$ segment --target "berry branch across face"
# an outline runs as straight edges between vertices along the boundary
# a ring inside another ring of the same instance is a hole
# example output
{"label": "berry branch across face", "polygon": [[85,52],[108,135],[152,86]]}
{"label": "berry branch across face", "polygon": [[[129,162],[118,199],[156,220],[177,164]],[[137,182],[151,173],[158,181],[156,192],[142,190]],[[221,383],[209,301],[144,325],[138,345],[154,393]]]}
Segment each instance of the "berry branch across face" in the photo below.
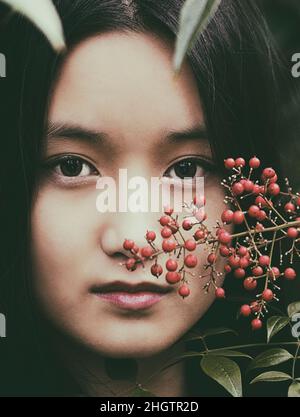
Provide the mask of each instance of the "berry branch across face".
{"label": "berry branch across face", "polygon": [[[224,201],[228,207],[222,213],[220,222],[217,219],[214,234],[206,225],[207,216],[205,212],[205,196],[195,196],[192,202],[183,205],[193,213],[193,221],[189,215],[180,224],[171,207],[167,207],[159,220],[161,239],[159,243],[155,231],[147,231],[145,237],[147,245],[139,249],[133,240],[126,239],[122,247],[130,253],[125,265],[129,271],[133,271],[140,265],[144,266],[144,262],[152,262],[151,273],[155,278],[165,274],[165,278],[169,285],[178,285],[178,293],[183,299],[190,294],[188,276],[196,276],[192,271],[198,264],[198,246],[204,245],[209,248],[209,254],[203,267],[205,274],[198,277],[209,279],[203,287],[206,293],[212,288],[217,299],[225,298],[225,290],[218,285],[218,280],[222,275],[232,273],[233,279],[241,280],[241,287],[251,294],[249,304],[241,305],[240,314],[245,317],[253,316],[251,323],[253,330],[261,329],[262,319],[267,311],[268,304],[278,300],[277,295],[280,289],[278,285],[280,279],[295,280],[296,274],[293,264],[300,259],[300,193],[294,194],[288,180],[284,181],[284,192],[278,182],[278,178],[274,168],[264,168],[259,176],[260,161],[256,156],[250,159],[247,167],[245,160],[240,157],[236,159],[229,158],[224,161],[225,168],[230,171],[230,175],[221,182],[227,193]],[[226,262],[223,271],[217,271],[216,264],[220,257],[225,258]],[[240,229],[238,233],[230,234],[224,227],[231,224]],[[162,254],[170,254],[164,265],[158,261]],[[184,238],[183,231],[190,233],[190,238]]]}

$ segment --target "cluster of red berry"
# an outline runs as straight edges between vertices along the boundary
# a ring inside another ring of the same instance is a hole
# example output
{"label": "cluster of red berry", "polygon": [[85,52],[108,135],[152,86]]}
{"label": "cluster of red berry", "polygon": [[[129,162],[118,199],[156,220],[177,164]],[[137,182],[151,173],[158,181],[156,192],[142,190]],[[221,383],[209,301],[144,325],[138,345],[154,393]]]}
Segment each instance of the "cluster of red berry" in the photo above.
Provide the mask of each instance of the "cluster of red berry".
{"label": "cluster of red berry", "polygon": [[[239,313],[243,316],[255,315],[251,323],[253,330],[263,327],[261,319],[267,311],[267,304],[277,299],[275,292],[280,289],[277,284],[280,277],[290,280],[296,279],[296,271],[290,266],[282,268],[284,257],[289,257],[289,265],[293,264],[295,259],[300,257],[300,194],[294,194],[287,179],[285,179],[286,192],[281,190],[275,169],[266,167],[258,179],[253,178],[262,163],[256,156],[249,161],[246,175],[246,161],[242,158],[229,158],[224,161],[225,167],[232,172],[229,177],[221,183],[228,191],[224,201],[230,207],[223,211],[221,218],[222,224],[218,221],[214,235],[205,224],[207,216],[204,210],[206,201],[204,196],[196,196],[190,204],[184,204],[192,211],[194,222],[190,217],[186,218],[179,225],[178,216],[174,216],[172,208],[168,207],[160,218],[162,243],[158,248],[155,243],[157,237],[155,231],[147,231],[145,238],[149,244],[142,248],[137,247],[134,241],[126,239],[122,246],[132,254],[125,263],[127,269],[132,271],[149,259],[155,262],[151,266],[152,275],[158,277],[164,273],[164,267],[158,263],[159,254],[166,253],[170,255],[165,264],[166,271],[165,278],[169,284],[179,284],[178,293],[184,298],[190,294],[189,282],[186,278],[187,274],[195,276],[190,270],[199,264],[196,252],[197,246],[204,244],[209,247],[209,255],[203,269],[209,272],[199,278],[209,277],[203,288],[207,292],[213,286],[216,298],[225,298],[225,290],[218,285],[218,278],[224,274],[232,273],[235,278],[243,280],[244,290],[251,291],[260,289],[254,300],[242,306]],[[224,227],[231,224],[243,229],[239,232],[231,235]],[[221,257],[226,259],[223,273],[217,270],[216,262]],[[279,254],[278,266],[275,266],[275,248],[279,245]],[[290,247],[283,255],[282,248],[285,241],[290,242]],[[187,240],[183,235],[182,230],[194,232]]]}

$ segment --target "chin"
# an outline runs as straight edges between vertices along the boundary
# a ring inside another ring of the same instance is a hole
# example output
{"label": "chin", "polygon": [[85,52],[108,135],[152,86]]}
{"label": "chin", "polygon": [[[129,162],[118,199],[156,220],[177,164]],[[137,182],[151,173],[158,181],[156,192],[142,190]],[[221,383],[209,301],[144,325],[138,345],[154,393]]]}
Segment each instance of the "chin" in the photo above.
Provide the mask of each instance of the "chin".
{"label": "chin", "polygon": [[100,336],[96,338],[85,338],[80,340],[81,345],[83,345],[94,352],[102,356],[114,358],[144,358],[153,356],[161,353],[171,347],[174,342],[174,340],[170,338],[169,342],[163,335],[158,335],[154,338],[146,335],[141,339],[134,338],[132,334],[129,338],[125,336],[116,338],[112,334],[111,338]]}

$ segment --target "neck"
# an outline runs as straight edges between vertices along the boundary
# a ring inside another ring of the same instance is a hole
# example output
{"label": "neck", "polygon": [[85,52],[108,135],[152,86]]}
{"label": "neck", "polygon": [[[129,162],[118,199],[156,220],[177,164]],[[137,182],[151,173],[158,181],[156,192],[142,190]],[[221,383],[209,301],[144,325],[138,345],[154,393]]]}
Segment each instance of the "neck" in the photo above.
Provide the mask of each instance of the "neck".
{"label": "neck", "polygon": [[96,352],[79,347],[64,341],[63,343],[55,344],[59,355],[64,365],[75,379],[80,387],[84,395],[96,397],[113,396],[125,396],[131,397],[137,385],[157,396],[169,396],[180,397],[186,395],[186,386],[184,365],[184,361],[180,361],[164,370],[161,369],[174,358],[184,353],[185,349],[184,343],[180,341],[173,345],[167,350],[149,357],[133,358],[116,358],[106,357]]}

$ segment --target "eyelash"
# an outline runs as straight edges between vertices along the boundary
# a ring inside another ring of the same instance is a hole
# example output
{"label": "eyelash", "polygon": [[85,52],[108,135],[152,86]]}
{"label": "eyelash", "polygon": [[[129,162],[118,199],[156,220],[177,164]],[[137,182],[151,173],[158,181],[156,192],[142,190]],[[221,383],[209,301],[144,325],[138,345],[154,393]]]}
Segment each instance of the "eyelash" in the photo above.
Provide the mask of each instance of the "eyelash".
{"label": "eyelash", "polygon": [[[78,184],[87,182],[87,177],[96,176],[100,175],[99,171],[89,162],[83,158],[79,156],[73,155],[66,155],[53,159],[47,162],[44,166],[46,170],[54,175],[59,182],[67,184]],[[204,170],[204,174],[200,176],[206,177],[216,168],[213,162],[202,157],[201,158],[194,156],[190,156],[181,159],[175,162],[167,169],[163,175],[165,177],[172,178],[171,171],[176,169],[176,165],[181,163],[187,162],[191,162],[197,166],[197,170],[199,166]],[[85,166],[92,171],[94,171],[94,174],[68,176],[63,174],[63,172],[61,168],[62,164],[67,161],[74,163],[76,161]],[[60,173],[54,172],[59,167]],[[188,177],[192,179],[198,176],[194,175],[193,177]],[[179,179],[183,179],[184,178],[176,177]]]}

